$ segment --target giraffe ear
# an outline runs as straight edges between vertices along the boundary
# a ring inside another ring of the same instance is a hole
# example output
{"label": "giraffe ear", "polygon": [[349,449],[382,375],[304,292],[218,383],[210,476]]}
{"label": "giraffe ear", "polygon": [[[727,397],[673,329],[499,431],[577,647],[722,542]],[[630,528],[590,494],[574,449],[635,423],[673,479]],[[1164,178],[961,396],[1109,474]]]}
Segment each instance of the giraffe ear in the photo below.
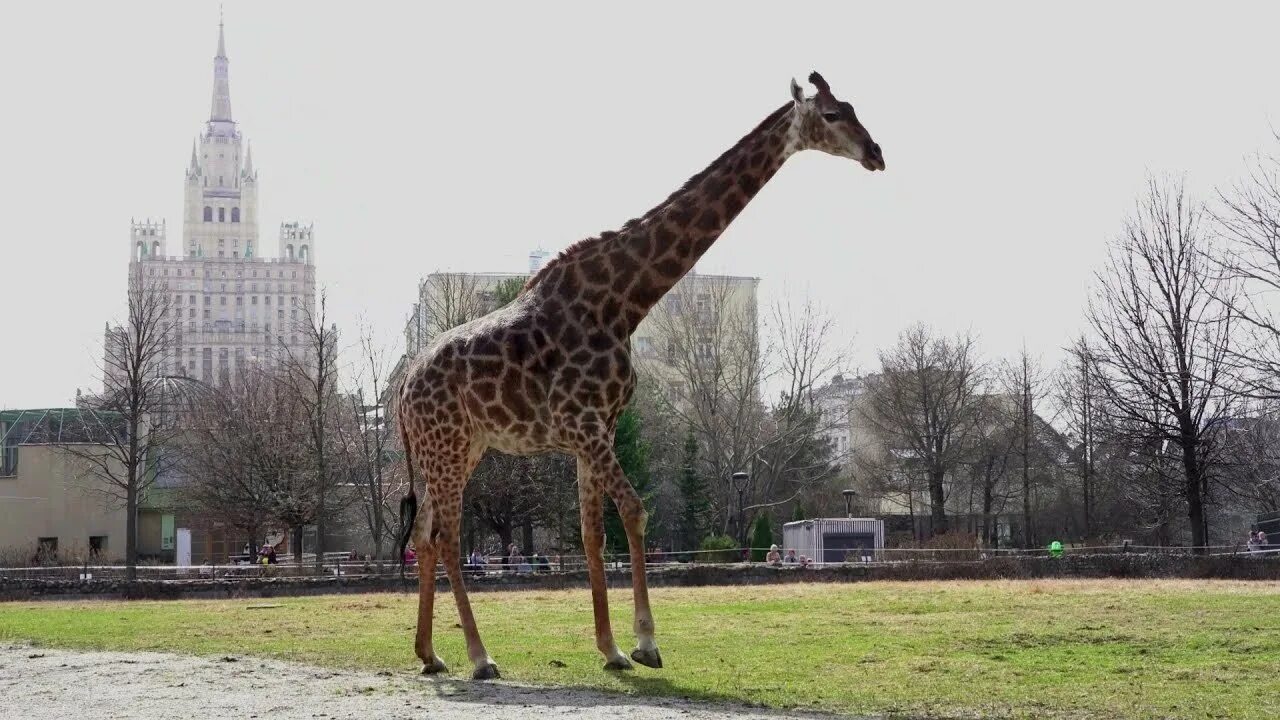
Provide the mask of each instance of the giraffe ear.
{"label": "giraffe ear", "polygon": [[793,77],[790,86],[790,92],[793,99],[796,104],[801,104],[805,101],[803,90]]}

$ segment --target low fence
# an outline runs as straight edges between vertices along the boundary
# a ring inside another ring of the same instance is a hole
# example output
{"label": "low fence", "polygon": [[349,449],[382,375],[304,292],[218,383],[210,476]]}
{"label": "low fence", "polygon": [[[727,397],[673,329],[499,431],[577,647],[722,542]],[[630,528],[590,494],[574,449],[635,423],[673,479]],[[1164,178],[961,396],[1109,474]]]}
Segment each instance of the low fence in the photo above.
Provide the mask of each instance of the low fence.
{"label": "low fence", "polygon": [[[1126,547],[1111,548],[1072,548],[1057,558],[1040,551],[1003,551],[894,549],[877,551],[867,558],[838,563],[782,563],[708,561],[743,549],[690,553],[692,561],[668,557],[652,557],[646,567],[650,586],[737,585],[789,582],[843,582],[877,580],[1032,579],[1059,577],[1096,578],[1212,578],[1280,581],[1280,548],[1254,549],[1209,548],[1198,554],[1187,549]],[[135,581],[128,581],[125,566],[90,565],[0,569],[0,600],[85,597],[154,598],[296,595],[348,592],[399,591],[417,588],[418,568],[409,566],[402,579],[399,564],[336,560],[317,568],[314,563],[257,565],[139,566]],[[589,582],[584,556],[548,557],[546,563],[489,563],[462,567],[471,590],[583,587]],[[630,564],[617,558],[606,563],[606,577],[611,586],[630,585]],[[444,572],[436,568],[436,584],[445,588]]]}

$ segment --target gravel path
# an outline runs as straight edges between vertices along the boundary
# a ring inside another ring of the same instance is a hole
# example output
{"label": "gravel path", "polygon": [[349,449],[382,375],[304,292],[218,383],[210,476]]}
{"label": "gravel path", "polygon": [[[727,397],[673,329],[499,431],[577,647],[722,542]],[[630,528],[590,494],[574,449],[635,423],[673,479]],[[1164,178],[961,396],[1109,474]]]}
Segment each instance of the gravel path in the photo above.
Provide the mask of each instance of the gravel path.
{"label": "gravel path", "polygon": [[480,683],[467,680],[338,671],[248,657],[201,658],[154,653],[86,652],[19,646],[0,646],[0,716],[40,720],[130,718],[182,719],[187,718],[341,719],[426,718],[445,720],[476,717],[517,720],[551,716],[568,720],[615,718],[634,720],[677,718],[685,720],[758,719],[816,716],[783,714],[673,700],[613,696],[589,691],[536,688],[502,682]]}

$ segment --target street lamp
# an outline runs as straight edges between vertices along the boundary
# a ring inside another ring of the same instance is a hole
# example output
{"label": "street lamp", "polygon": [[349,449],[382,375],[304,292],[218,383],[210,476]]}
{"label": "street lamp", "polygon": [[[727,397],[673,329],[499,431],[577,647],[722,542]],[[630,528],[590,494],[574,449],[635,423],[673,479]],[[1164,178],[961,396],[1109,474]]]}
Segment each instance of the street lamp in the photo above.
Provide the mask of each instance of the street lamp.
{"label": "street lamp", "polygon": [[846,504],[846,510],[847,518],[853,518],[852,507],[852,501],[856,494],[856,491],[852,489],[846,489],[841,492],[844,496]]}
{"label": "street lamp", "polygon": [[746,534],[744,524],[744,494],[749,477],[747,473],[739,471],[732,474],[731,479],[734,486],[738,493],[739,501],[739,506],[738,521],[740,537],[740,542],[745,543]]}

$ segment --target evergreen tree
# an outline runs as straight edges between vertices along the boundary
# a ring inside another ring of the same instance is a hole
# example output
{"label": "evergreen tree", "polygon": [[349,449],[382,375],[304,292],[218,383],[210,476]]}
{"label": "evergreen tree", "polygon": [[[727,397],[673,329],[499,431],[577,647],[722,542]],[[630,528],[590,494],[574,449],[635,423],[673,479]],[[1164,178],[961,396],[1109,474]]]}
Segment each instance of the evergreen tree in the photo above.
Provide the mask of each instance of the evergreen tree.
{"label": "evergreen tree", "polygon": [[709,529],[710,505],[705,479],[698,473],[697,465],[698,453],[698,443],[691,427],[684,442],[684,455],[678,480],[679,488],[684,501],[679,528],[680,534],[687,548],[697,548]]}
{"label": "evergreen tree", "polygon": [[800,502],[797,502],[794,507],[791,519],[793,521],[802,521],[807,519],[807,514],[803,506]]}
{"label": "evergreen tree", "polygon": [[[619,464],[630,483],[640,496],[650,516],[650,525],[652,525],[652,511],[648,462],[649,448],[642,438],[640,417],[633,407],[628,406],[619,417],[615,434],[614,448]],[[605,517],[606,551],[612,554],[625,555],[630,551],[624,527],[615,505],[610,497],[605,504]]]}
{"label": "evergreen tree", "polygon": [[751,560],[757,562],[764,561],[771,545],[774,541],[770,518],[767,512],[757,516],[751,537]]}

